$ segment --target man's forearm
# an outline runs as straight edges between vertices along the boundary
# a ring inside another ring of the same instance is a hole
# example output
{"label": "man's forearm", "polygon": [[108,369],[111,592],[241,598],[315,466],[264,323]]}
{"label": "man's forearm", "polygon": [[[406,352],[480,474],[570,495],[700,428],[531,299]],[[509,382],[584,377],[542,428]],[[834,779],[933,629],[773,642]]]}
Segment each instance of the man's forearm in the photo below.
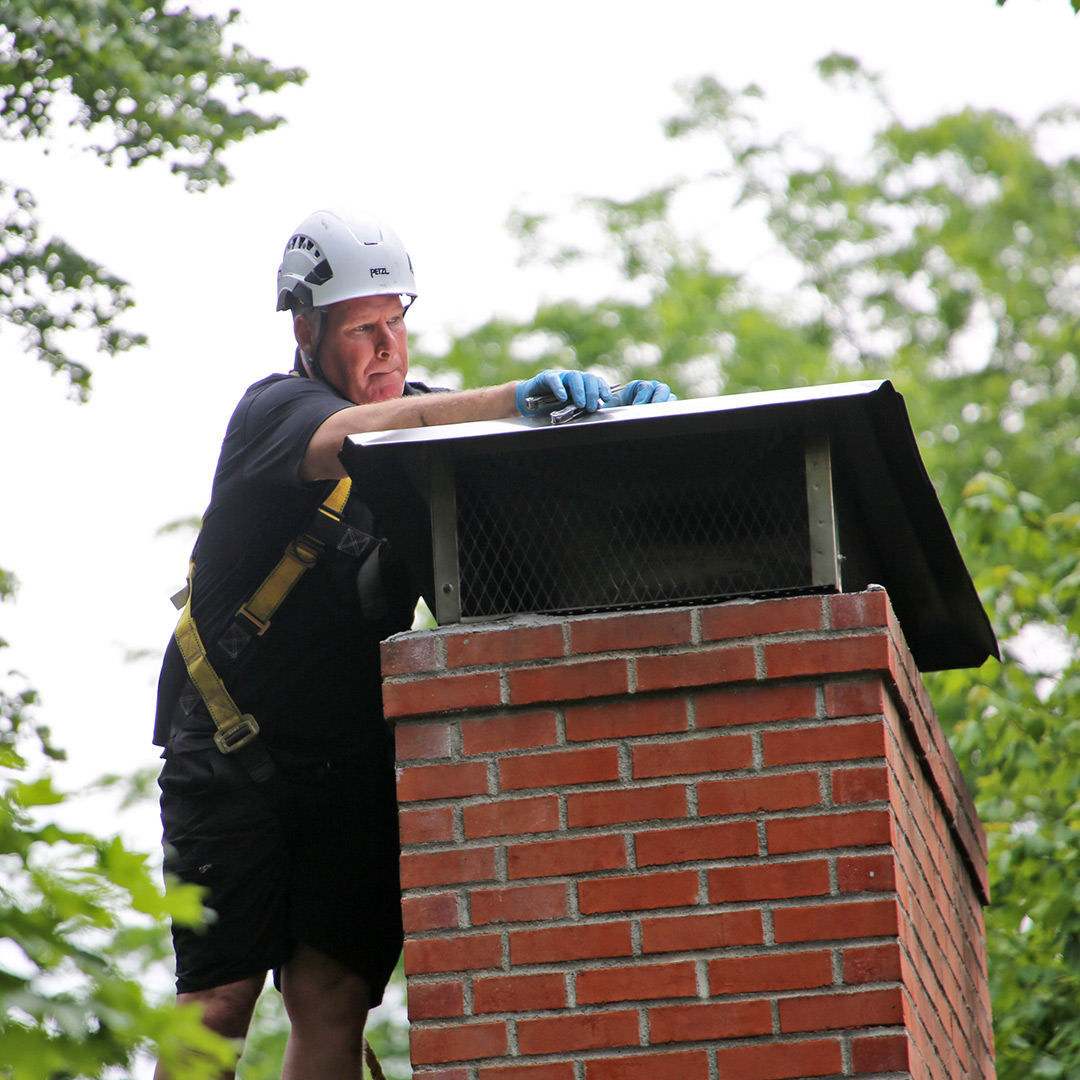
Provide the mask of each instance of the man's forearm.
{"label": "man's forearm", "polygon": [[516,381],[500,385],[471,390],[406,396],[389,401],[349,407],[332,415],[317,429],[307,447],[301,470],[301,479],[307,482],[323,479],[339,479],[345,475],[337,456],[345,438],[351,435],[374,431],[439,425],[503,418],[518,415],[515,403]]}

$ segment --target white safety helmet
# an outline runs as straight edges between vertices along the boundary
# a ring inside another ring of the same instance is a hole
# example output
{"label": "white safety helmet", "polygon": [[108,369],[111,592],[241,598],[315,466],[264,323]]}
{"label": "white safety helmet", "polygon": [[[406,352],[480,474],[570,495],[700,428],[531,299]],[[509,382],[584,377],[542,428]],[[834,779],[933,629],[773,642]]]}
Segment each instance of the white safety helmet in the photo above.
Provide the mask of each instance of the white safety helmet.
{"label": "white safety helmet", "polygon": [[277,277],[277,311],[307,306],[321,307],[356,297],[399,294],[415,300],[417,294],[411,261],[395,231],[373,218],[334,210],[319,210],[299,224],[287,243]]}

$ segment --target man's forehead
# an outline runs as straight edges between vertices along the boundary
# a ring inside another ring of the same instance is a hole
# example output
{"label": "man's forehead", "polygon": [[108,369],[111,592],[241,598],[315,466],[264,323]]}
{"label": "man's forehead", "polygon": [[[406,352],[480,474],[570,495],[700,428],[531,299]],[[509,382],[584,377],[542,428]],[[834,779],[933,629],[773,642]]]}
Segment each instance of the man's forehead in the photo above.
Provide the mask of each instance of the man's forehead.
{"label": "man's forehead", "polygon": [[359,297],[340,301],[330,305],[330,310],[340,318],[352,320],[358,318],[375,317],[404,311],[404,305],[401,295],[396,293]]}

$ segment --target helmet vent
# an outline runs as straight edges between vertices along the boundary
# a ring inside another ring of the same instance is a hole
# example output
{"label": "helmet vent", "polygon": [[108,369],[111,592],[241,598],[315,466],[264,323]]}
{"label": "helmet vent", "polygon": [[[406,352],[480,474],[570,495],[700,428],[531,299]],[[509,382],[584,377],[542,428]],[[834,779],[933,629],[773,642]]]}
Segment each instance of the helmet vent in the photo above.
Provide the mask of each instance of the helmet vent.
{"label": "helmet vent", "polygon": [[323,259],[306,274],[304,280],[310,284],[318,286],[324,284],[333,277],[333,271],[328,260]]}
{"label": "helmet vent", "polygon": [[293,235],[289,240],[286,248],[286,252],[297,249],[301,249],[310,253],[314,259],[321,259],[324,257],[313,239],[305,235],[297,233]]}

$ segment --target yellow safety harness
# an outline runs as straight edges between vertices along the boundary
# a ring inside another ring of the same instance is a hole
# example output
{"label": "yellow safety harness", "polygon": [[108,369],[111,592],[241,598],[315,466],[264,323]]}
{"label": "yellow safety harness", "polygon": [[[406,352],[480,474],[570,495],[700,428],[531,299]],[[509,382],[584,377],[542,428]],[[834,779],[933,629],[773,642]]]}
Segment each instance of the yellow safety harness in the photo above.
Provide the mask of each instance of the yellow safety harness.
{"label": "yellow safety harness", "polygon": [[[266,751],[255,743],[260,727],[251,713],[242,713],[209,660],[206,649],[192,617],[191,606],[195,565],[194,556],[190,562],[187,586],[173,598],[174,605],[183,608],[174,635],[189,675],[217,728],[213,741],[224,755],[246,749],[240,759],[256,780],[264,780],[273,774],[273,763]],[[234,658],[252,636],[261,637],[269,627],[272,617],[303,575],[317,563],[326,547],[329,532],[343,527],[341,515],[351,490],[351,480],[347,478],[338,482],[328,497],[319,507],[307,528],[289,543],[278,563],[249,599],[241,605],[235,616],[233,629],[223,636],[221,645]],[[374,539],[347,526],[346,531],[367,541]]]}

